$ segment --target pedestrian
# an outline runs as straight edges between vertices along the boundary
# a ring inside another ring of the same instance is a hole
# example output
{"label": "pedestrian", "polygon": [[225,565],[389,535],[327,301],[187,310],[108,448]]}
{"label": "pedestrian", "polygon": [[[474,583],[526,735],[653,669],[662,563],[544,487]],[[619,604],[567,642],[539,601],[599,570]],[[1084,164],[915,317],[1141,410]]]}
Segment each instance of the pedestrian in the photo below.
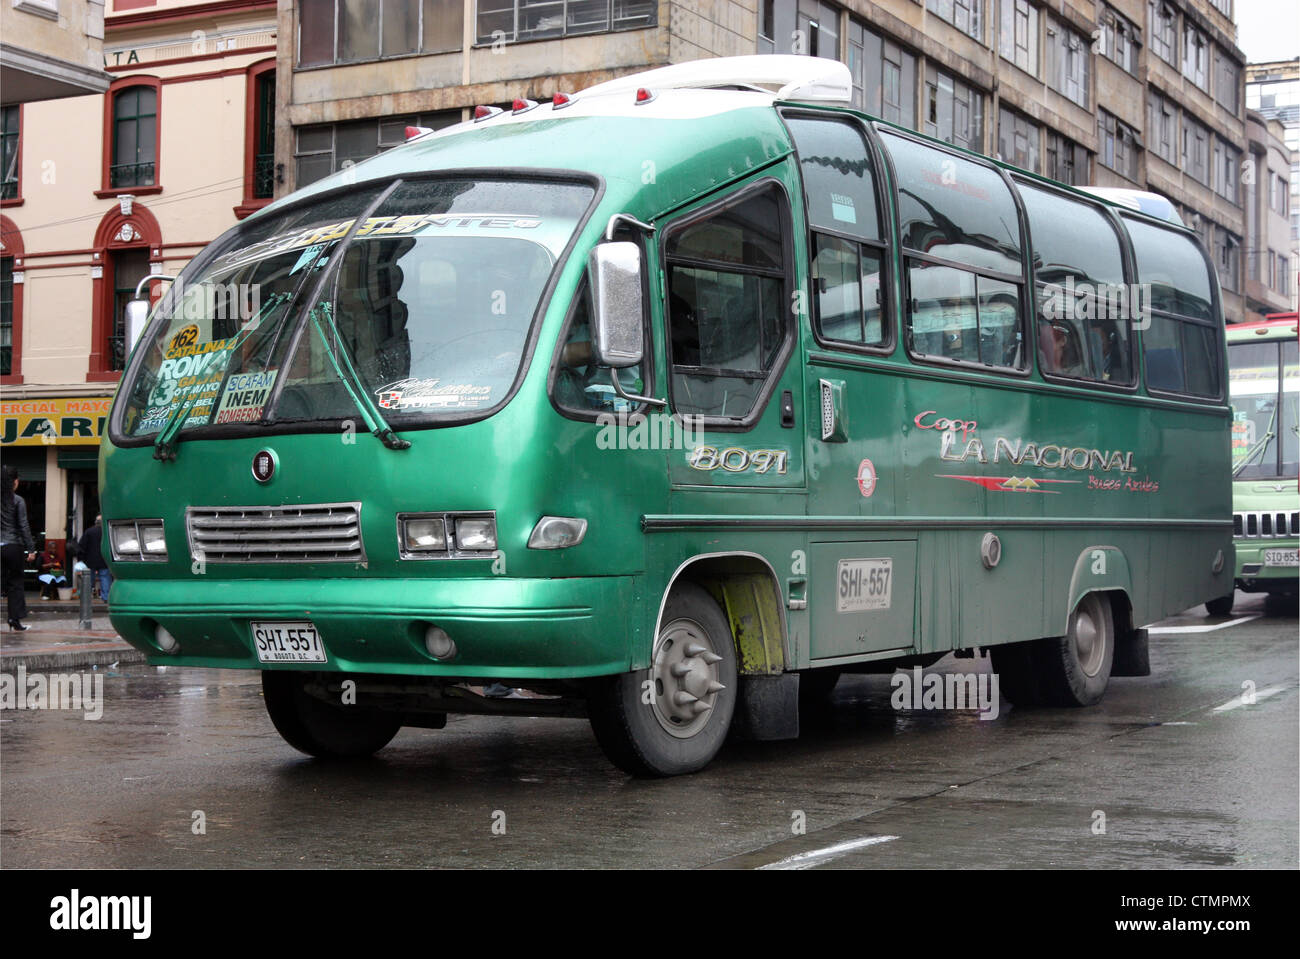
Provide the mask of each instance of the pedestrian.
{"label": "pedestrian", "polygon": [[29,629],[20,621],[28,615],[24,581],[25,564],[36,559],[36,546],[30,529],[25,501],[17,493],[19,479],[17,469],[6,465],[0,472],[0,578],[8,603],[8,623],[14,629],[20,631]]}
{"label": "pedestrian", "polygon": [[93,572],[99,587],[99,596],[107,603],[113,578],[102,555],[102,515],[96,515],[94,525],[84,532],[78,545],[78,553],[82,562]]}

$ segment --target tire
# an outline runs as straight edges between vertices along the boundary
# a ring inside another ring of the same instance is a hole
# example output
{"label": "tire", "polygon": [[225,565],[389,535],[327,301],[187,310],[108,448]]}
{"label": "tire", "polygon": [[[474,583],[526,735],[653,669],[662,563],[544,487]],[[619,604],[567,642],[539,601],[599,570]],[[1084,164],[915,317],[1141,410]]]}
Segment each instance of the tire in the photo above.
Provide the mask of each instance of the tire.
{"label": "tire", "polygon": [[1044,701],[1037,673],[1034,655],[1041,640],[1036,641],[997,645],[990,648],[990,654],[993,671],[998,678],[999,692],[1014,705],[1023,708],[1041,705]]}
{"label": "tire", "polygon": [[357,758],[372,755],[391,741],[402,725],[397,717],[363,709],[354,705],[331,705],[306,692],[304,686],[313,675],[308,673],[285,671],[263,671],[262,678],[266,709],[276,729],[287,743],[302,752],[320,758]]}
{"label": "tire", "polygon": [[1235,592],[1222,597],[1206,602],[1205,605],[1208,615],[1218,617],[1228,616],[1231,612],[1235,598]]}
{"label": "tire", "polygon": [[735,707],[738,685],[735,645],[726,616],[705,589],[689,582],[675,586],[665,605],[649,668],[598,681],[589,695],[589,717],[598,742],[613,765],[634,776],[663,777],[696,772],[711,762],[727,737]]}
{"label": "tire", "polygon": [[1082,599],[1071,615],[1065,637],[1038,640],[1033,656],[1044,704],[1069,707],[1096,705],[1102,699],[1110,676],[1115,650],[1115,630],[1109,601],[1103,594],[1089,593]]}

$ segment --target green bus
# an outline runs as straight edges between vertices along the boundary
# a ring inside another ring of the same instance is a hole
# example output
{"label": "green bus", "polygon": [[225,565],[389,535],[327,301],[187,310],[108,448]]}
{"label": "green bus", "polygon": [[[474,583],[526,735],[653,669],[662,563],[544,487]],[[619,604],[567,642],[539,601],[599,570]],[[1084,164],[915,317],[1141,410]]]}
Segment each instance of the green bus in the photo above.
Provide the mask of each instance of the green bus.
{"label": "green bus", "polygon": [[[1234,543],[1236,552],[1235,589],[1295,598],[1300,588],[1300,497],[1297,490],[1297,477],[1300,473],[1300,365],[1296,313],[1271,315],[1261,322],[1233,325],[1227,329],[1230,398],[1233,409],[1232,450]],[[1205,604],[1211,615],[1227,616],[1233,608],[1233,592]]]}
{"label": "green bus", "polygon": [[841,673],[923,666],[955,651],[989,650],[1004,693],[1016,704],[1094,705],[1112,676],[1146,674],[1145,623],[1224,594],[1231,582],[1230,428],[1221,306],[1213,268],[1192,232],[1147,211],[1150,196],[1119,203],[1076,191],[854,112],[847,68],[825,58],[764,56],[711,60],[656,69],[542,103],[520,100],[436,133],[412,130],[408,143],[279,200],[211,243],[160,296],[121,381],[101,455],[103,512],[110,529],[113,626],[155,664],[260,669],[269,716],[288,743],[315,757],[372,754],[406,725],[441,729],[450,713],[587,717],[608,758],[634,775],[668,776],[705,767],[729,733],[765,740],[798,736],[800,700],[826,693]]}

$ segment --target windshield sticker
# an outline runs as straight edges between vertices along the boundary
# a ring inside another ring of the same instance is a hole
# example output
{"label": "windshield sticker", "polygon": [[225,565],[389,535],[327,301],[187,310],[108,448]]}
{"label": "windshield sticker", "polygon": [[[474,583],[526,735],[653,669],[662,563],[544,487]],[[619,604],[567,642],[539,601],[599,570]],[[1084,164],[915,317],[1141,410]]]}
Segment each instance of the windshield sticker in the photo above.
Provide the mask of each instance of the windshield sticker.
{"label": "windshield sticker", "polygon": [[381,408],[395,411],[437,409],[476,409],[490,402],[492,387],[463,384],[442,385],[439,378],[408,378],[388,385],[376,391],[377,403]]}
{"label": "windshield sticker", "polygon": [[[498,231],[535,230],[543,226],[543,218],[525,214],[503,213],[433,213],[369,217],[358,230],[357,237],[409,236],[418,233],[444,234],[455,231],[481,230]],[[217,259],[217,268],[223,271],[298,249],[322,246],[345,237],[355,220],[346,221],[279,234],[252,245],[234,250]],[[305,251],[294,270],[300,269],[308,255]]]}
{"label": "windshield sticker", "polygon": [[305,266],[313,262],[321,253],[324,248],[324,244],[316,244],[303,250],[297,261],[290,271],[290,276],[296,273]]}
{"label": "windshield sticker", "polygon": [[169,342],[167,348],[168,352],[197,343],[200,332],[197,324],[190,323],[175,334]]}
{"label": "windshield sticker", "polygon": [[840,221],[852,224],[857,224],[856,212],[853,197],[834,193],[830,193],[832,214],[834,218]]}
{"label": "windshield sticker", "polygon": [[259,421],[269,398],[278,370],[273,370],[235,374],[229,377],[212,422],[216,424]]}

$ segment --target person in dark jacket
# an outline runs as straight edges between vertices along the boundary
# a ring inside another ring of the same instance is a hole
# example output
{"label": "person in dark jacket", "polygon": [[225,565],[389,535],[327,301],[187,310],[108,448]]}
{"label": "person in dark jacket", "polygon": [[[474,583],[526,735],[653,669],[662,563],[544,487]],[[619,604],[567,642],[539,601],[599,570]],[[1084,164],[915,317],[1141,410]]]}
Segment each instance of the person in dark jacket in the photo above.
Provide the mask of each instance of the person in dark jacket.
{"label": "person in dark jacket", "polygon": [[0,579],[7,597],[9,626],[18,631],[29,629],[20,621],[28,615],[24,582],[25,565],[36,558],[36,547],[30,529],[25,501],[17,493],[19,478],[16,468],[6,465],[0,473]]}
{"label": "person in dark jacket", "polygon": [[102,515],[97,515],[93,526],[85,531],[78,544],[78,556],[94,574],[99,587],[99,595],[107,603],[112,581],[112,576],[102,555]]}

